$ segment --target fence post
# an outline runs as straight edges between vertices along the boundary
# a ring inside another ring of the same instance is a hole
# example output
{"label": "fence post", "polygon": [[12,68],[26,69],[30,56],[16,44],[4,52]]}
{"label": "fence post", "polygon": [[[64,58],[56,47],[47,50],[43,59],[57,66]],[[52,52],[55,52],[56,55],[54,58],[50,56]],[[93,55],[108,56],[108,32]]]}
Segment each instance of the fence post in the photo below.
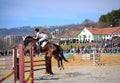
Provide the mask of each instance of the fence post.
{"label": "fence post", "polygon": [[34,71],[33,73],[34,69],[33,67],[34,63],[33,59],[34,53],[34,49],[35,48],[31,47],[30,52],[30,70],[31,78],[31,82],[34,83]]}
{"label": "fence post", "polygon": [[20,77],[19,75],[20,81],[20,83],[24,83],[24,51],[22,43],[21,45],[20,43],[18,47],[19,49],[19,73]]}
{"label": "fence post", "polygon": [[15,70],[14,77],[14,83],[16,83],[18,73],[17,75],[17,52],[16,45],[13,49],[13,53],[14,61],[14,72]]}

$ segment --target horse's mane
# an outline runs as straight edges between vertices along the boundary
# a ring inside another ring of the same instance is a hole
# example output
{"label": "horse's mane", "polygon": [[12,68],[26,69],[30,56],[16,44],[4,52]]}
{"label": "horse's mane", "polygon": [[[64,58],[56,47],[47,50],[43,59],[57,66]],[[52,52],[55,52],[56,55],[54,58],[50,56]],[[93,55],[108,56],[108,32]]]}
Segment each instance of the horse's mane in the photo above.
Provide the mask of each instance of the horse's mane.
{"label": "horse's mane", "polygon": [[25,37],[25,39],[32,38],[33,38],[33,37],[29,35]]}

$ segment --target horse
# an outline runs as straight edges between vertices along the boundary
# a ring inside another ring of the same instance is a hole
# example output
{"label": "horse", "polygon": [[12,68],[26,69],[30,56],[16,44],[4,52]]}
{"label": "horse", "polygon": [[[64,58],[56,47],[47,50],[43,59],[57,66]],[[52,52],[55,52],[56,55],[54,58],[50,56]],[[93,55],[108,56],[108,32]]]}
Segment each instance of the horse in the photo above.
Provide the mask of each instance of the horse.
{"label": "horse", "polygon": [[[45,46],[40,50],[38,46],[37,47],[36,42],[39,41],[35,39],[31,36],[27,36],[24,40],[24,43],[23,41],[25,49],[27,46],[32,45],[34,49],[34,52],[37,53],[45,53],[45,57],[46,61],[49,60],[48,62],[50,62],[52,57],[53,57],[57,60],[58,64],[58,68],[61,70],[62,69],[64,69],[62,60],[65,60],[63,61],[68,62],[68,60],[64,57],[63,53],[63,49],[58,45],[50,42],[47,42]],[[51,70],[50,73],[52,73]]]}

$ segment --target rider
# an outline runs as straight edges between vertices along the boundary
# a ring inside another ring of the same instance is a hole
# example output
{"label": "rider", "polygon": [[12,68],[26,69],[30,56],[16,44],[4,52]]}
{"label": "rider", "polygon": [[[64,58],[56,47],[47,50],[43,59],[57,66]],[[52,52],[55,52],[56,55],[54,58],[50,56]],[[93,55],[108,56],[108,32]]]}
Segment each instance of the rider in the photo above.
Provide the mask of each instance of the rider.
{"label": "rider", "polygon": [[42,32],[40,33],[38,28],[36,28],[35,31],[35,35],[34,39],[38,39],[37,46],[39,46],[41,51],[42,48],[41,45],[44,41],[48,41],[48,37],[47,34],[44,33],[44,31],[40,31]]}

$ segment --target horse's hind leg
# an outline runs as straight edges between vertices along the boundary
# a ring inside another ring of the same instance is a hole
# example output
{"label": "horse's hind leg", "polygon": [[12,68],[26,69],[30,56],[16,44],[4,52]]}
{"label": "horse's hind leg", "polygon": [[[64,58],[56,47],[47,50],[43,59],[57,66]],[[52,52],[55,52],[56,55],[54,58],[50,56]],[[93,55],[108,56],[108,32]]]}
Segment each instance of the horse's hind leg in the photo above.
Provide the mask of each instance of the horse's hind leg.
{"label": "horse's hind leg", "polygon": [[57,60],[58,68],[60,68],[60,66],[59,57],[53,57]]}
{"label": "horse's hind leg", "polygon": [[64,71],[63,61],[62,63],[62,58],[60,56],[59,58],[61,66],[61,70],[62,68]]}
{"label": "horse's hind leg", "polygon": [[62,59],[62,58],[58,56],[54,58],[56,59],[58,63],[58,68],[61,69],[59,70],[64,69]]}

